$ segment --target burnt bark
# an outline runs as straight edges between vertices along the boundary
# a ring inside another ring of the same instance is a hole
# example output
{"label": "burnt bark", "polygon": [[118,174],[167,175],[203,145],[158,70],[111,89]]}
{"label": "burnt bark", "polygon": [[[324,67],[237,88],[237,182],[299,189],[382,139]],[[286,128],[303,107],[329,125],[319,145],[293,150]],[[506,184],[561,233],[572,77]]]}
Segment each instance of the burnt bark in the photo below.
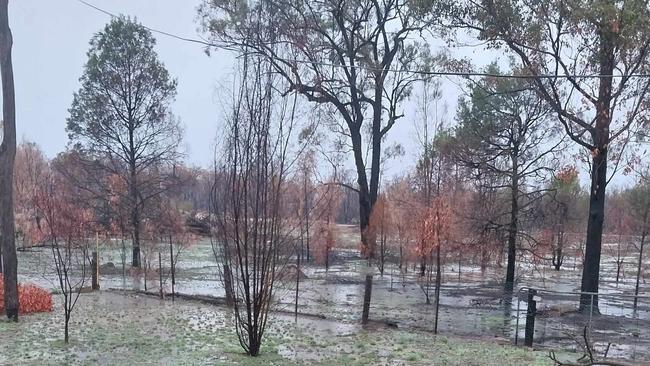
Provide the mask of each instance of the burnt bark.
{"label": "burnt bark", "polygon": [[[604,218],[605,198],[605,188],[607,181],[606,173],[607,169],[607,151],[606,149],[593,157],[591,179],[591,183],[587,232],[587,238],[585,247],[584,262],[582,274],[581,289],[582,292],[588,292],[597,293],[599,288],[599,280],[600,262],[602,246],[602,238]],[[594,295],[593,302],[589,294],[581,295],[580,310],[587,310],[593,304],[594,310],[598,309],[598,297]]]}
{"label": "burnt bark", "polygon": [[[638,303],[638,297],[639,291],[640,279],[642,268],[643,257],[644,247],[646,239],[647,234],[647,230],[644,228],[641,239],[640,243],[639,254],[637,265],[637,269],[635,286],[633,306],[634,311],[636,311]],[[647,212],[646,214],[646,219],[644,219],[644,225],[647,220]]]}
{"label": "burnt bark", "polygon": [[[591,185],[590,189],[589,210],[584,264],[582,274],[581,291],[597,293],[599,286],[599,277],[606,192],[607,178],[607,161],[609,141],[609,127],[611,122],[610,107],[612,96],[612,77],[607,77],[600,78],[598,101],[596,107],[596,125],[592,133],[592,137],[595,148],[592,153]],[[614,57],[615,35],[611,30],[600,29],[599,34],[599,70],[601,75],[613,75],[615,62]],[[581,297],[580,309],[584,310],[589,306],[593,306],[593,310],[598,310],[598,297],[584,294]]]}
{"label": "burnt bark", "polygon": [[510,220],[508,230],[507,273],[506,274],[505,289],[506,292],[512,292],[514,287],[516,260],[516,245],[518,230],[519,200],[519,182],[517,153],[515,148],[514,156],[512,159],[513,166],[512,171]]}
{"label": "burnt bark", "polygon": [[7,318],[17,321],[19,307],[17,273],[17,258],[15,242],[15,232],[13,194],[13,177],[16,148],[15,103],[15,97],[12,58],[12,45],[13,41],[8,19],[8,0],[0,0],[0,73],[2,81],[3,113],[2,132],[2,142],[0,146],[0,245],[2,249],[2,261],[4,285],[4,301]]}

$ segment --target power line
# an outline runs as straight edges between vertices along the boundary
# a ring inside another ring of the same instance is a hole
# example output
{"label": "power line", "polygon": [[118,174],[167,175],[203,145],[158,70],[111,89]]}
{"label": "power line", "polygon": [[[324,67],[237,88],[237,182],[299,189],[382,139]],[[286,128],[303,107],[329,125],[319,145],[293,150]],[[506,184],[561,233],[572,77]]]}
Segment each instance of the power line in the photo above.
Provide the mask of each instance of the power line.
{"label": "power line", "polygon": [[[183,41],[188,42],[200,44],[205,46],[216,47],[220,47],[217,45],[212,43],[197,39],[189,38],[177,35],[164,31],[149,27],[145,25],[141,25],[151,32],[160,34]],[[98,7],[86,1],[82,0],[75,0],[78,2],[95,10],[108,15],[113,18],[117,18],[119,16],[106,10]]]}
{"label": "power line", "polygon": [[[507,74],[499,74],[484,72],[438,71],[432,71],[383,68],[383,69],[357,65],[345,65],[322,62],[315,62],[303,60],[275,57],[275,58],[284,62],[336,68],[347,68],[374,72],[382,70],[386,72],[397,73],[414,74],[426,76],[441,76],[476,77],[487,77],[517,79],[562,79],[566,78],[579,79],[623,78],[650,78],[650,74],[611,75],[591,74],[580,75],[578,74],[569,74],[557,75],[551,74],[529,75]],[[152,32],[167,36],[178,40],[226,50],[232,50],[232,48],[203,40],[181,36],[147,26],[142,23],[142,26]],[[90,3],[84,0],[75,0],[78,2],[95,10],[108,15],[113,18],[117,18],[117,15]]]}

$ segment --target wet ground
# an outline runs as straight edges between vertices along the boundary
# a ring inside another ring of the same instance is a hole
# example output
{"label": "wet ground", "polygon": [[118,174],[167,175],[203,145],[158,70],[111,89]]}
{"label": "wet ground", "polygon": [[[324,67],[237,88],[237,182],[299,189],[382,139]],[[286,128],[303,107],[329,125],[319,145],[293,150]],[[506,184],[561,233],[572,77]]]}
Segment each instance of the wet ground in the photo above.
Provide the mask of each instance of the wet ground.
{"label": "wet ground", "polygon": [[501,366],[530,365],[551,365],[545,352],[531,352],[522,348],[488,342],[433,335],[427,332],[408,331],[396,329],[363,329],[358,325],[323,319],[300,318],[296,323],[291,317],[274,315],[267,333],[260,357],[253,358],[243,355],[235,335],[230,326],[231,315],[227,308],[182,300],[170,301],[159,300],[149,296],[102,291],[82,294],[71,321],[71,341],[67,346],[62,342],[63,332],[58,302],[55,312],[24,316],[19,323],[10,323],[0,319],[0,365],[222,365],[395,365],[497,365]]}
{"label": "wet ground", "polygon": [[[578,304],[578,296],[556,293],[579,291],[581,271],[571,257],[560,272],[546,266],[530,263],[526,257],[519,262],[517,288],[532,287],[538,289],[541,300],[537,306],[540,313],[536,320],[535,345],[544,349],[576,350],[576,338],[582,333],[583,326],[590,326],[592,337],[599,349],[611,343],[610,356],[637,361],[650,361],[650,300],[641,298],[637,312],[632,312],[632,300],[618,295],[632,292],[636,271],[634,252],[626,257],[621,278],[616,282],[616,265],[604,252],[601,279],[600,314],[581,314],[574,311]],[[505,269],[489,268],[483,272],[476,266],[462,263],[459,274],[458,263],[451,262],[444,266],[438,331],[444,335],[478,338],[503,343],[513,343],[516,337],[523,340],[526,306],[526,302],[513,295],[510,302],[503,300],[501,280]],[[351,249],[340,249],[333,254],[333,264],[328,271],[312,263],[301,267],[307,278],[302,280],[300,286],[299,312],[322,315],[327,318],[315,325],[318,330],[326,332],[347,329],[350,334],[357,334],[363,299],[363,280],[368,268],[350,244]],[[372,320],[396,324],[399,330],[431,332],[435,319],[434,306],[426,304],[422,285],[411,267],[406,274],[400,274],[398,267],[390,265],[381,277],[375,269],[371,313]],[[209,241],[202,241],[181,252],[177,266],[176,292],[193,295],[224,296],[223,288],[219,280],[218,269]],[[56,288],[56,278],[50,264],[51,252],[46,248],[19,253],[19,272],[21,281],[37,283],[48,288]],[[117,271],[99,276],[102,289],[144,290],[144,279],[140,276],[133,276],[128,269],[122,274],[122,256],[119,243],[114,241],[111,248],[103,244],[100,248],[100,263],[114,262]],[[281,282],[276,295],[279,303],[277,310],[293,311],[295,280]],[[341,238],[351,243],[356,242],[355,227],[341,227]],[[159,285],[156,273],[147,278],[148,290],[156,291]],[[161,247],[163,259],[163,273],[168,274],[168,248]],[[281,344],[277,352],[286,357],[292,350]],[[157,252],[150,250],[149,257],[155,257],[152,267],[157,267]],[[642,283],[641,294],[647,294],[650,285]],[[165,291],[170,291],[170,281],[167,277],[164,282]],[[313,350],[309,348],[301,358],[308,359]],[[525,299],[526,292],[521,292],[521,299]]]}

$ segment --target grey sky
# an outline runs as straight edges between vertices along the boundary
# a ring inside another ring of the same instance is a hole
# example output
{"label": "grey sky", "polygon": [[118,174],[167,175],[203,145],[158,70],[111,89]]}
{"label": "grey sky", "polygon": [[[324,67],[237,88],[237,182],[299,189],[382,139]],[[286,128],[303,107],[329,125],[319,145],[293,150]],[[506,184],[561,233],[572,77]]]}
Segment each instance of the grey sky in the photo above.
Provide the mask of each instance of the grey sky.
{"label": "grey sky", "polygon": [[[90,38],[110,20],[109,16],[98,12],[73,0],[10,0],[10,19],[14,40],[14,63],[16,86],[17,130],[18,138],[37,142],[50,157],[63,150],[67,142],[65,123],[73,93],[79,86],[78,80],[82,73]],[[174,77],[178,78],[178,94],[172,109],[185,125],[185,140],[188,152],[188,162],[208,167],[212,159],[212,147],[217,126],[216,121],[222,106],[217,102],[217,86],[227,79],[230,74],[233,57],[224,51],[213,53],[212,57],[206,56],[201,46],[155,34],[159,56]],[[197,37],[196,8],[201,0],[96,0],[91,2],[112,12],[134,16],[144,24],[176,34]]]}
{"label": "grey sky", "polygon": [[[14,63],[16,84],[17,120],[18,138],[37,142],[51,158],[66,147],[65,123],[73,92],[78,89],[90,38],[110,20],[109,16],[73,0],[15,0],[10,2],[10,18],[14,39]],[[231,81],[234,62],[234,56],[226,51],[215,51],[209,58],[200,45],[182,41],[154,33],[157,40],[156,51],[172,75],[178,79],[178,94],[172,109],[185,125],[185,140],[189,163],[206,167],[212,163],[214,140],[223,106],[219,100],[220,92]],[[133,16],[146,26],[194,39],[199,36],[196,9],[202,0],[89,0],[88,2],[113,13]],[[392,175],[413,162],[416,141],[413,126],[415,111],[411,102],[405,105],[406,116],[393,130],[388,144],[398,141],[406,147],[407,155],[399,161],[390,162],[386,173]],[[452,119],[458,92],[449,82],[445,82],[444,103],[451,107],[447,118]]]}
{"label": "grey sky", "polygon": [[[73,93],[79,86],[78,80],[82,73],[90,38],[109,21],[110,17],[74,0],[12,0],[10,4],[10,21],[14,37],[14,66],[16,85],[17,131],[19,140],[24,139],[38,143],[51,158],[64,149],[67,143],[65,124]],[[213,51],[211,58],[206,55],[202,46],[182,41],[154,33],[157,40],[156,51],[172,75],[178,79],[178,94],[171,110],[180,118],[185,128],[185,141],[188,163],[208,167],[213,159],[213,147],[223,105],[219,100],[232,78],[234,56],[226,51]],[[133,16],[146,26],[189,38],[199,37],[196,8],[202,0],[87,0],[91,3],[113,13]],[[398,141],[405,147],[406,155],[396,161],[390,161],[384,174],[388,176],[399,174],[407,167],[412,167],[415,160],[417,140],[415,136],[414,121],[417,117],[414,98],[404,105],[405,117],[392,130],[387,145]],[[447,105],[447,124],[453,121],[459,89],[454,85],[462,81],[444,79],[441,106]],[[484,65],[494,60],[498,53],[477,49],[464,49],[457,53],[470,58],[479,65]],[[583,184],[587,183],[587,177],[583,174]]]}

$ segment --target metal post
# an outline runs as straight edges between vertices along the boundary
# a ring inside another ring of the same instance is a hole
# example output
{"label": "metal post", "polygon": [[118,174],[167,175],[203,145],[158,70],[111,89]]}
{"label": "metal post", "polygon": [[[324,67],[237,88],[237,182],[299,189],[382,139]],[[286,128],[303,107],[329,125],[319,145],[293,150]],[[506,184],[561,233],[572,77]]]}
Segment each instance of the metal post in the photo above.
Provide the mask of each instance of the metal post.
{"label": "metal post", "polygon": [[526,318],[525,339],[525,346],[532,347],[533,342],[535,321],[536,309],[536,304],[535,297],[538,292],[534,289],[529,289],[528,291],[527,314]]}

